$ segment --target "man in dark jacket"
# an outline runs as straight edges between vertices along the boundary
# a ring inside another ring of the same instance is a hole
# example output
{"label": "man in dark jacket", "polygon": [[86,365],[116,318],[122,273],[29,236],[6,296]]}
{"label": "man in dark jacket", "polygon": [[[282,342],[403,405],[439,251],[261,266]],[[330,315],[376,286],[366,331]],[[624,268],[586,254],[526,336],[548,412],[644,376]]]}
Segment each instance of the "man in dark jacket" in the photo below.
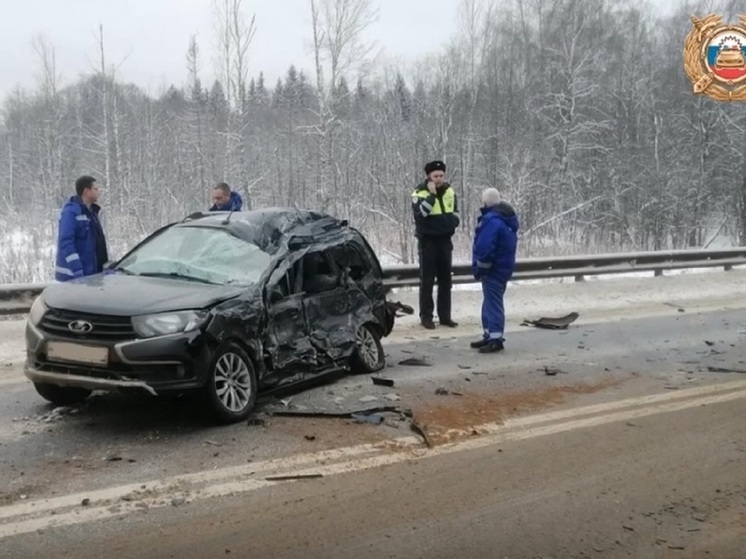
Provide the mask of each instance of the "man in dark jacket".
{"label": "man in dark jacket", "polygon": [[505,320],[503,298],[507,283],[513,275],[517,245],[517,232],[519,228],[519,220],[513,208],[501,199],[499,192],[493,188],[487,188],[482,195],[483,208],[477,222],[473,247],[472,269],[475,279],[481,280],[483,293],[482,320],[484,334],[481,340],[471,343],[471,348],[478,348],[481,353],[490,353],[504,350],[504,332]]}
{"label": "man in dark jacket", "polygon": [[96,179],[90,176],[82,176],[75,182],[76,196],[71,197],[63,207],[60,215],[55,274],[55,280],[65,281],[102,272],[108,257],[106,240],[99,218],[100,206],[97,204],[100,192]]}
{"label": "man in dark jacket", "polygon": [[231,190],[230,186],[226,182],[222,182],[213,187],[212,197],[213,205],[208,211],[241,211],[242,207],[242,199],[239,193]]}
{"label": "man in dark jacket", "polygon": [[454,190],[445,180],[446,165],[441,161],[434,161],[427,164],[424,169],[427,179],[415,189],[412,195],[412,206],[418,243],[420,270],[419,303],[421,324],[428,329],[434,329],[433,315],[434,309],[432,292],[436,278],[438,283],[437,310],[440,325],[456,327],[457,323],[452,320],[451,309],[452,236],[460,223],[456,194]]}

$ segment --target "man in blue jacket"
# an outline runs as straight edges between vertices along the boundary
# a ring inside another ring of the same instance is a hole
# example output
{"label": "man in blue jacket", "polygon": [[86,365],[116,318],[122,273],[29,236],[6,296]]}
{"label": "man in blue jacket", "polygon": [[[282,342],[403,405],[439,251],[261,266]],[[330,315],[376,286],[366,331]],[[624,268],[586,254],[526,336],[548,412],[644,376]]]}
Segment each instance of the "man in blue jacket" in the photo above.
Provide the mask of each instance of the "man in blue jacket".
{"label": "man in blue jacket", "polygon": [[230,186],[226,182],[221,182],[214,187],[212,196],[213,206],[208,210],[212,212],[217,211],[241,211],[242,207],[242,199],[239,193],[231,190]]}
{"label": "man in blue jacket", "polygon": [[105,236],[99,218],[100,206],[97,204],[100,192],[96,179],[90,176],[81,176],[75,183],[76,195],[70,198],[63,207],[60,215],[55,274],[55,280],[65,281],[102,272],[108,256]]}
{"label": "man in blue jacket", "polygon": [[515,258],[517,246],[517,232],[519,228],[519,220],[513,208],[501,199],[499,192],[493,188],[487,188],[482,195],[483,208],[477,222],[473,247],[472,269],[475,279],[481,280],[483,293],[482,320],[484,334],[481,340],[471,343],[471,348],[477,348],[482,353],[490,353],[503,350],[505,320],[503,298],[507,283],[512,276],[515,265]]}

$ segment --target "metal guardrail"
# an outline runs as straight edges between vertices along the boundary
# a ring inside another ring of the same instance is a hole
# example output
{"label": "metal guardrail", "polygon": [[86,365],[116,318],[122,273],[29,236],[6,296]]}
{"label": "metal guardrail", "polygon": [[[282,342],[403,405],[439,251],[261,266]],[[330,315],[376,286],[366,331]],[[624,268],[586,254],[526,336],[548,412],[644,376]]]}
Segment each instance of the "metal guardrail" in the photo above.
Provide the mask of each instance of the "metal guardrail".
{"label": "metal guardrail", "polygon": [[[653,272],[657,277],[668,270],[692,268],[723,267],[726,271],[737,265],[746,265],[746,247],[715,250],[688,250],[643,252],[517,259],[513,281],[570,277],[574,277],[576,281],[582,281],[585,276],[639,272]],[[17,284],[0,286],[0,315],[24,314],[28,312],[35,297],[41,293],[46,284]],[[417,264],[388,266],[383,269],[384,283],[388,289],[418,286],[419,268]],[[453,265],[453,282],[457,284],[475,283],[470,263],[458,263]]]}
{"label": "metal guardrail", "polygon": [[[569,277],[574,277],[576,281],[581,281],[587,276],[653,271],[658,277],[668,270],[693,268],[722,267],[727,271],[734,266],[746,264],[746,246],[726,249],[714,250],[687,250],[639,252],[517,259],[512,281]],[[414,286],[418,285],[419,269],[418,265],[399,265],[384,268],[384,278],[388,288]],[[454,283],[475,283],[470,263],[458,263],[452,267]]]}

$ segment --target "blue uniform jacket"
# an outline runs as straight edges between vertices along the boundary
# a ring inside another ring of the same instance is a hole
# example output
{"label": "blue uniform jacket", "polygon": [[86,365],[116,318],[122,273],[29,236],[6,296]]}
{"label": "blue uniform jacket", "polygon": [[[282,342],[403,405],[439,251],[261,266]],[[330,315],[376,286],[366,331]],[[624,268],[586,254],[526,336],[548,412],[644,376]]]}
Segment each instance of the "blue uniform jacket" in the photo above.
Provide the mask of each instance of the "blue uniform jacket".
{"label": "blue uniform jacket", "polygon": [[[76,278],[95,274],[101,271],[105,262],[99,260],[105,257],[105,241],[98,217],[100,207],[94,203],[89,210],[79,197],[73,195],[63,207],[60,215],[55,274],[55,279],[59,281],[66,281]],[[102,244],[97,256],[97,236]]]}
{"label": "blue uniform jacket", "polygon": [[519,228],[519,220],[513,208],[504,201],[496,206],[481,209],[481,216],[478,218],[473,245],[472,266],[474,277],[478,279],[488,277],[507,282],[512,276],[514,269],[517,244],[517,232]]}
{"label": "blue uniform jacket", "polygon": [[232,191],[230,195],[230,199],[228,203],[222,206],[218,206],[214,204],[209,210],[210,212],[217,211],[241,211],[243,202],[242,198],[238,192]]}

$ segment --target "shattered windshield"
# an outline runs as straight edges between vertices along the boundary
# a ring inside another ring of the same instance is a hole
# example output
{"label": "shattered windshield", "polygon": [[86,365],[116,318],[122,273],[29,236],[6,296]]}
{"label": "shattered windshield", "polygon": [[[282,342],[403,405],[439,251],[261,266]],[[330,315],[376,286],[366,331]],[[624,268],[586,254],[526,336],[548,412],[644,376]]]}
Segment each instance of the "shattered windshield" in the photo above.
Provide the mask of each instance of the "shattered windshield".
{"label": "shattered windshield", "polygon": [[171,227],[141,246],[119,263],[116,269],[126,274],[157,277],[168,277],[190,281],[222,285],[229,284],[249,285],[257,282],[270,263],[271,257],[257,246],[234,236],[222,229],[203,227]]}

